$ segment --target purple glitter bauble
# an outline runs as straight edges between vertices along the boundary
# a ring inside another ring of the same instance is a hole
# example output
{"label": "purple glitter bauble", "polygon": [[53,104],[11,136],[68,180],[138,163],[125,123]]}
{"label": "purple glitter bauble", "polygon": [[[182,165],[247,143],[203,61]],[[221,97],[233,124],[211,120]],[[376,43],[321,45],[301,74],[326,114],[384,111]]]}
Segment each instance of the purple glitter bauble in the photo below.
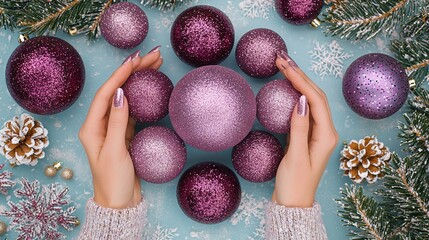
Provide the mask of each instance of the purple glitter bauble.
{"label": "purple glitter bauble", "polygon": [[224,13],[218,9],[210,6],[203,5],[190,8],[181,13],[174,22],[171,31],[171,44],[177,56],[184,62],[196,67],[207,65],[214,65],[223,61],[230,53],[233,47],[234,41],[234,31],[232,23]]}
{"label": "purple glitter bauble", "polygon": [[191,71],[180,80],[174,89],[171,96],[169,108],[171,121],[175,130],[182,139],[187,143],[197,148],[208,151],[220,151],[225,150],[239,143],[248,134],[252,127],[256,116],[256,103],[254,95],[250,86],[238,73],[228,68],[220,66],[204,66]]}
{"label": "purple glitter bauble", "polygon": [[108,8],[102,16],[100,23],[100,28],[101,34],[107,42],[116,47],[124,49],[134,48],[140,44],[145,39],[149,29],[148,19],[144,11],[138,6],[132,3],[126,2],[122,2],[114,4]]}
{"label": "purple glitter bauble", "polygon": [[241,187],[239,181],[234,172],[224,165],[212,162],[205,162],[193,166],[184,172],[178,183],[177,190],[177,197],[179,205],[185,214],[192,219],[201,223],[212,224],[224,221],[234,213],[238,207],[241,199]]}
{"label": "purple glitter bauble", "polygon": [[129,105],[129,110],[131,117],[140,122],[155,122],[165,117],[168,113],[168,108],[170,96],[173,90],[173,85],[170,79],[164,74],[156,70],[150,69],[144,69],[132,74],[123,86],[124,93],[127,98]]}
{"label": "purple glitter bauble", "polygon": [[285,21],[291,24],[296,25],[303,25],[311,23],[320,13],[322,9],[323,5],[323,0],[275,0],[275,6],[278,13]]}
{"label": "purple glitter bauble", "polygon": [[301,95],[292,85],[288,80],[274,80],[264,85],[258,93],[256,97],[257,105],[257,117],[260,123],[267,129],[275,133],[288,133],[290,130],[290,122],[293,111]]}
{"label": "purple glitter bauble", "polygon": [[287,51],[286,45],[280,35],[270,29],[259,28],[250,31],[243,35],[243,37],[238,42],[236,50],[236,61],[241,70],[250,76],[258,78],[266,78],[275,75],[278,71],[275,61],[276,61],[277,52],[284,50]]}
{"label": "purple glitter bauble", "polygon": [[348,68],[343,78],[343,94],[348,105],[358,114],[366,118],[373,119],[380,119],[388,117],[397,112],[403,105],[407,98],[409,90],[409,85],[405,71],[399,62],[393,58],[387,55],[379,53],[365,55],[355,60]]}
{"label": "purple glitter bauble", "polygon": [[68,43],[61,39],[54,37],[41,36],[28,40],[17,47],[10,57],[6,67],[6,84],[11,95],[18,104],[28,111],[37,114],[48,115],[58,113],[63,111],[72,105],[78,98],[84,86],[85,78],[85,70],[83,62],[78,52]]}
{"label": "purple glitter bauble", "polygon": [[233,148],[232,155],[232,162],[235,169],[240,176],[249,181],[254,182],[265,182],[270,180],[275,177],[277,169],[284,155],[284,151],[279,141],[272,135],[263,131],[251,131],[245,139]]}
{"label": "purple glitter bauble", "polygon": [[155,183],[165,183],[170,181],[179,175],[185,165],[187,154],[185,144],[177,135],[173,130],[165,127],[155,126],[151,126],[140,131],[133,139],[130,144],[130,153],[134,166],[136,172],[139,177],[148,182]]}

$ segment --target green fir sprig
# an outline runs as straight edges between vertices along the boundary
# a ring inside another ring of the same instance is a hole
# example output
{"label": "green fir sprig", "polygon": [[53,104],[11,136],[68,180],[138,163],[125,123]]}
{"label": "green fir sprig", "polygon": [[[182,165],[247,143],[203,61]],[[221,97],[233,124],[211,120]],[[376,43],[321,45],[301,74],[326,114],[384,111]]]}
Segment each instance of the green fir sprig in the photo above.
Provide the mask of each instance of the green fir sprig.
{"label": "green fir sprig", "polygon": [[29,2],[29,0],[0,0],[0,24],[3,28],[12,30],[16,28],[17,26],[17,21],[16,17],[19,13]]}
{"label": "green fir sprig", "polygon": [[182,4],[186,2],[189,2],[189,0],[141,0],[142,4],[157,8],[160,10],[165,11],[171,11],[173,10]]}

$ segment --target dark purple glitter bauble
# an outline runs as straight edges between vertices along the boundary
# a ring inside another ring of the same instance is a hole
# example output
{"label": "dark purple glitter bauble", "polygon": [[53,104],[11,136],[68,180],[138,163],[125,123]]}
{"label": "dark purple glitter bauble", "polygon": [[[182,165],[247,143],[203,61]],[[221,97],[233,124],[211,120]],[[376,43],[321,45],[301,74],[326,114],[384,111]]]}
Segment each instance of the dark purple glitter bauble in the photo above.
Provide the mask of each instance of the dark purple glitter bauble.
{"label": "dark purple glitter bauble", "polygon": [[132,118],[140,122],[155,122],[165,117],[168,113],[169,99],[174,87],[170,79],[164,73],[151,69],[144,69],[132,74],[123,86],[124,93],[127,98],[129,105],[129,111]]}
{"label": "dark purple glitter bauble", "polygon": [[204,5],[190,8],[181,13],[176,19],[171,29],[171,43],[175,53],[184,62],[196,67],[207,65],[214,65],[223,61],[230,53],[233,47],[234,41],[234,31],[233,26],[230,20],[223,12],[216,8]]}
{"label": "dark purple glitter bauble", "polygon": [[148,182],[155,183],[165,183],[170,181],[179,175],[185,165],[187,154],[185,144],[177,135],[174,131],[168,128],[159,126],[151,126],[140,131],[133,139],[130,144],[130,153],[134,166],[136,172],[139,177]]}
{"label": "dark purple glitter bauble", "polygon": [[275,80],[266,84],[261,88],[256,97],[257,105],[257,117],[259,121],[266,129],[275,133],[288,133],[290,130],[290,121],[295,106],[298,102],[299,98],[301,95],[292,85],[288,80]]}
{"label": "dark purple glitter bauble", "polygon": [[409,85],[405,71],[399,62],[393,58],[387,55],[379,53],[374,53],[365,55],[355,60],[348,68],[343,78],[343,94],[347,103],[353,111],[366,118],[373,119],[380,119],[388,117],[397,112],[403,105],[407,98],[409,90]]}
{"label": "dark purple glitter bauble", "polygon": [[74,103],[78,98],[84,86],[85,78],[85,70],[83,62],[78,52],[68,43],[61,39],[54,37],[41,36],[29,40],[18,46],[9,58],[6,68],[6,84],[11,95],[19,105],[28,111],[36,114],[47,115],[58,113],[64,111]]}
{"label": "dark purple glitter bauble", "polygon": [[275,75],[278,71],[275,61],[276,61],[277,52],[284,50],[287,51],[286,45],[280,35],[271,30],[263,28],[258,28],[250,31],[243,35],[243,37],[238,42],[236,50],[236,61],[241,70],[250,76],[258,78],[266,78]]}
{"label": "dark purple glitter bauble", "polygon": [[251,131],[244,140],[234,147],[232,153],[232,162],[235,169],[240,176],[249,181],[254,182],[265,182],[270,180],[275,177],[277,169],[284,155],[284,151],[279,141],[271,134],[263,131]]}
{"label": "dark purple glitter bauble", "polygon": [[114,4],[108,8],[102,16],[100,23],[100,28],[101,34],[105,39],[108,42],[112,45],[119,48],[126,49],[133,48],[139,45],[145,39],[149,29],[148,19],[144,11],[138,6],[132,3],[126,2],[122,2]]}
{"label": "dark purple glitter bauble", "polygon": [[178,82],[171,95],[169,107],[171,122],[178,135],[187,143],[197,148],[208,151],[220,151],[225,150],[239,143],[248,134],[252,127],[256,116],[256,103],[254,95],[250,86],[243,77],[231,69],[220,66],[215,65],[211,66],[206,66],[195,69],[187,74]]}
{"label": "dark purple glitter bauble", "polygon": [[201,223],[212,224],[224,221],[234,213],[238,207],[241,199],[241,187],[239,181],[234,172],[224,165],[212,162],[203,162],[195,165],[185,171],[178,182],[177,191],[177,197],[179,205],[185,214],[192,219]]}
{"label": "dark purple glitter bauble", "polygon": [[303,25],[311,23],[320,13],[322,9],[323,5],[323,0],[275,0],[275,6],[278,13],[285,21],[291,24],[296,25]]}

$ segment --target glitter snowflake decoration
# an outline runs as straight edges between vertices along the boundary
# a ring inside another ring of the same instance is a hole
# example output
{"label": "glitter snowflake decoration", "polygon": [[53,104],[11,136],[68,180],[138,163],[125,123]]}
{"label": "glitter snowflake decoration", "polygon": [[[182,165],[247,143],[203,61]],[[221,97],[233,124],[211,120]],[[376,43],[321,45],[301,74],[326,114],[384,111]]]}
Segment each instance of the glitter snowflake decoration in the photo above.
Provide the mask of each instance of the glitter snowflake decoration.
{"label": "glitter snowflake decoration", "polygon": [[312,60],[312,64],[310,69],[320,76],[323,80],[325,76],[331,76],[341,78],[343,75],[344,64],[343,61],[353,56],[353,55],[346,53],[342,47],[340,46],[338,42],[334,40],[328,45],[322,45],[317,42],[316,41],[314,49],[310,52]]}
{"label": "glitter snowflake decoration", "polygon": [[[13,173],[12,173],[8,171],[3,171],[5,172],[0,173],[0,194],[7,195],[8,191],[8,189],[14,186],[15,184],[15,182],[11,180]],[[4,166],[4,164],[0,164],[0,169],[1,171]]]}
{"label": "glitter snowflake decoration", "polygon": [[30,239],[34,240],[43,239],[64,239],[65,237],[58,229],[59,225],[63,227],[67,230],[72,230],[73,226],[77,225],[78,221],[72,214],[76,209],[74,205],[66,209],[62,209],[71,203],[67,195],[68,188],[64,187],[57,183],[48,185],[42,185],[36,180],[30,183],[27,179],[23,178],[20,182],[21,188],[14,191],[16,197],[21,200],[17,203],[10,201],[7,203],[11,209],[0,213],[2,215],[11,218],[10,224],[10,228],[19,232],[18,240],[25,240]]}
{"label": "glitter snowflake decoration", "polygon": [[272,9],[274,9],[275,3],[274,5],[274,0],[244,0],[239,3],[239,5],[240,9],[245,17],[248,17],[253,19],[262,17],[260,18],[268,19],[269,14]]}

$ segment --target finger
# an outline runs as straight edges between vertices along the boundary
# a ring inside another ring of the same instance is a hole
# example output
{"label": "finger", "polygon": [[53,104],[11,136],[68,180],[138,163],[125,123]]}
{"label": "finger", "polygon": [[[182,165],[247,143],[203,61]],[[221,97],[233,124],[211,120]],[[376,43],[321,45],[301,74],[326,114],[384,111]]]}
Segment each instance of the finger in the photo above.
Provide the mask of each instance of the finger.
{"label": "finger", "polygon": [[148,68],[156,62],[158,61],[158,60],[161,56],[159,49],[157,50],[153,50],[146,55],[142,57],[139,64],[136,69],[138,71],[142,69]]}
{"label": "finger", "polygon": [[[304,155],[309,155],[308,143],[309,135],[308,137],[310,123],[309,118],[309,105],[308,107],[306,96],[302,95],[299,100],[293,112],[291,120],[290,138],[289,143],[288,150],[287,154],[290,154],[295,156]],[[301,162],[301,158],[291,158],[291,161],[296,161]]]}
{"label": "finger", "polygon": [[163,58],[161,56],[155,63],[148,67],[149,69],[153,69],[158,70],[161,66],[163,62]]}
{"label": "finger", "polygon": [[107,147],[113,151],[111,152],[119,152],[125,148],[126,144],[125,139],[126,139],[126,135],[129,117],[128,103],[122,89],[118,88],[116,91],[114,96],[109,119],[108,126],[105,143],[103,147]]}
{"label": "finger", "polygon": [[135,134],[135,129],[136,121],[131,117],[129,117],[126,133],[126,137],[125,135],[126,141],[126,145],[127,149],[129,149],[130,143],[133,138]]}

